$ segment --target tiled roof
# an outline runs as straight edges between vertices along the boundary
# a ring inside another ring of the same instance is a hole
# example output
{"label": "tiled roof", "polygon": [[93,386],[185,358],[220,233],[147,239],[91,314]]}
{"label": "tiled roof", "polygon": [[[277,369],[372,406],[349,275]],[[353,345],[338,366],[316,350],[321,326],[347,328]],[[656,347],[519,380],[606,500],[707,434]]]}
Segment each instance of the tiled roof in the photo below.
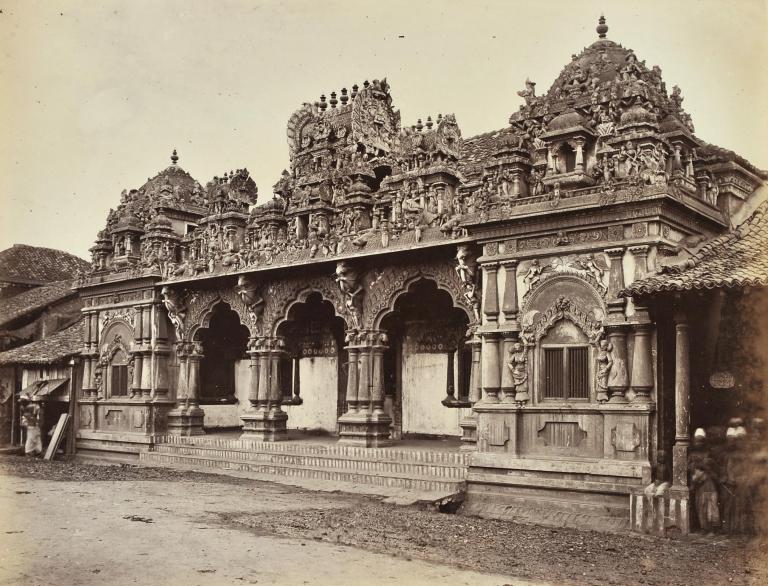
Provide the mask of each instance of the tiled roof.
{"label": "tiled roof", "polygon": [[77,294],[71,287],[71,281],[60,281],[25,291],[7,299],[0,299],[0,327],[24,315],[41,308],[49,305],[59,300]]}
{"label": "tiled roof", "polygon": [[0,251],[0,281],[6,282],[29,283],[45,284],[66,279],[73,279],[79,271],[88,270],[90,265],[87,261],[61,250],[18,244],[16,244],[10,248]]}
{"label": "tiled roof", "polygon": [[682,291],[696,289],[759,287],[768,285],[768,201],[764,202],[738,227],[706,243],[690,258],[682,264],[664,267],[661,274],[637,281],[621,292],[622,296],[636,296],[665,291]]}
{"label": "tiled roof", "polygon": [[499,150],[502,144],[501,140],[504,136],[514,134],[511,126],[501,129],[485,133],[465,139],[462,148],[462,154],[460,162],[460,167],[463,174],[471,175],[475,166],[479,166],[493,158],[493,154]]}
{"label": "tiled roof", "polygon": [[49,364],[61,361],[80,353],[84,334],[85,323],[82,319],[72,325],[44,339],[10,350],[0,353],[0,365],[17,364]]}

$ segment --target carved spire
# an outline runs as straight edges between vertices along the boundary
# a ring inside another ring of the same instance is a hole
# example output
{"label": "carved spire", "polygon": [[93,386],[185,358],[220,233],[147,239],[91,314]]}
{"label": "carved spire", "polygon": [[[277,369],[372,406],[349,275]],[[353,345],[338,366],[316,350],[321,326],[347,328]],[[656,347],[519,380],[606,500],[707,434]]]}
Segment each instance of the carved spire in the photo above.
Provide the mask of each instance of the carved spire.
{"label": "carved spire", "polygon": [[601,14],[597,28],[596,26],[596,31],[598,34],[600,39],[606,38],[606,34],[608,31],[608,26],[606,25],[606,21],[605,16]]}
{"label": "carved spire", "polygon": [[177,165],[179,158],[177,154],[177,151],[174,147],[172,154],[170,158],[173,166]]}

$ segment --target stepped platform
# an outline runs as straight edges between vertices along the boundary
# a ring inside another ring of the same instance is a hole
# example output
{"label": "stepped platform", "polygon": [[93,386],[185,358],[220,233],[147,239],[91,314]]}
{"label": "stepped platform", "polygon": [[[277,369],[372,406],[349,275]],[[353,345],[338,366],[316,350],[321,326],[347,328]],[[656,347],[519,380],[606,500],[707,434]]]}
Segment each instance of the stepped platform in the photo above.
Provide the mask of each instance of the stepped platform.
{"label": "stepped platform", "polygon": [[317,490],[339,491],[382,496],[398,504],[443,501],[464,490],[470,454],[460,451],[459,439],[403,440],[392,447],[366,448],[339,444],[337,438],[328,436],[290,435],[286,441],[264,442],[239,438],[237,432],[188,437],[167,436],[155,444],[152,449],[139,454],[139,465],[201,471],[270,481]]}

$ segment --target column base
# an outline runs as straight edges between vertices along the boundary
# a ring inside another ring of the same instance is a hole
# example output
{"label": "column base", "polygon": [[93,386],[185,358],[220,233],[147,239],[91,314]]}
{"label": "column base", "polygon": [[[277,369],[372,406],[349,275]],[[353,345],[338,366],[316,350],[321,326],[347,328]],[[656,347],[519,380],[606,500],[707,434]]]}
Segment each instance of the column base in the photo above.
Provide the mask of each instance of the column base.
{"label": "column base", "polygon": [[287,433],[287,423],[288,415],[284,411],[273,410],[271,411],[262,410],[243,414],[240,418],[243,422],[243,432],[239,438],[267,442],[273,442],[285,440]]}
{"label": "column base", "polygon": [[462,430],[460,451],[475,451],[477,446],[477,428],[478,420],[477,415],[474,413],[463,418],[459,423]]}
{"label": "column base", "polygon": [[338,418],[339,428],[339,443],[342,444],[366,447],[381,447],[393,445],[390,428],[392,421],[389,415],[373,413],[346,413]]}
{"label": "column base", "polygon": [[204,414],[204,410],[196,406],[181,406],[168,412],[167,417],[167,430],[170,435],[185,436],[195,436],[206,434],[203,428]]}

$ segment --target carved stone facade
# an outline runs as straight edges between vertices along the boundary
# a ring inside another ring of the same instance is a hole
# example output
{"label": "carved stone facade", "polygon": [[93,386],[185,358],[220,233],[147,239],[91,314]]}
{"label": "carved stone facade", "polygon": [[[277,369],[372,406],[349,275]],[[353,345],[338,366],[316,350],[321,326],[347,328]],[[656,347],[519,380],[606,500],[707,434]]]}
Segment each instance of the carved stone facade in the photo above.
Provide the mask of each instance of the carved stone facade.
{"label": "carved stone facade", "polygon": [[[107,450],[149,445],[167,433],[193,435],[238,425],[246,437],[267,441],[283,440],[297,419],[359,446],[383,446],[408,433],[461,436],[464,448],[477,450],[469,474],[468,509],[510,505],[529,495],[541,502],[584,502],[576,493],[595,493],[595,512],[604,493],[615,508],[636,487],[659,475],[660,425],[655,326],[643,309],[617,296],[627,283],[653,269],[670,248],[691,236],[709,236],[726,230],[730,212],[762,183],[766,176],[738,156],[697,139],[678,88],[668,92],[658,67],[649,68],[630,50],[605,38],[607,26],[598,26],[599,39],[574,57],[543,96],[529,80],[519,94],[525,102],[499,132],[464,139],[452,113],[403,126],[386,80],[373,80],[303,105],[288,120],[289,163],[266,202],[259,204],[257,187],[245,168],[200,184],[179,166],[175,150],[169,166],[137,190],[124,191],[93,246],[93,270],[79,280],[87,318],[85,392],[81,404],[81,442]],[[132,381],[126,396],[109,395],[112,369],[118,382],[125,365]],[[464,408],[451,426],[435,424],[429,415]],[[311,419],[321,399],[335,417]],[[498,501],[487,502],[491,485]]]}

